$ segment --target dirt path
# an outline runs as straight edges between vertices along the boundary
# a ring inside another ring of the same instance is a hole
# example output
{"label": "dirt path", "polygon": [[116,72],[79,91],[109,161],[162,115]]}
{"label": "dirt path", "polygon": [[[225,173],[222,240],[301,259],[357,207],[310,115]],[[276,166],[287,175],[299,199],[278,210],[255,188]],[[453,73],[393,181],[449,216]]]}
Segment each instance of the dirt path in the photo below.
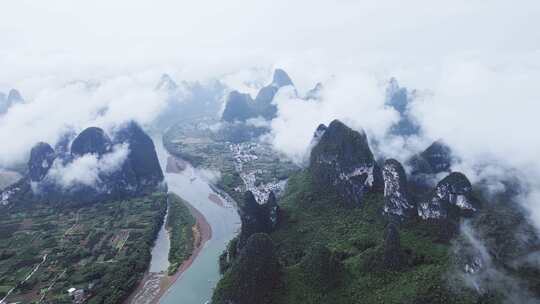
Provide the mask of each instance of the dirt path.
{"label": "dirt path", "polygon": [[25,278],[24,280],[20,282],[14,287],[8,291],[4,298],[0,299],[0,304],[2,304],[7,303],[7,299],[16,288],[20,285],[26,282],[38,271],[41,266],[41,265],[45,263],[47,259],[47,255],[46,253],[43,257],[41,262],[37,265],[35,267]]}

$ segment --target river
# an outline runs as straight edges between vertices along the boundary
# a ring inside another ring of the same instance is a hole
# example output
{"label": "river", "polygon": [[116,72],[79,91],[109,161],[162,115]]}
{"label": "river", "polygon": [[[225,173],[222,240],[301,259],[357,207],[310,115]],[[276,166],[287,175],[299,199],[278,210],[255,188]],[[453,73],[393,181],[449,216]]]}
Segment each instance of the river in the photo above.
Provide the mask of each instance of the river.
{"label": "river", "polygon": [[[189,268],[179,277],[162,297],[159,303],[168,304],[202,304],[210,300],[214,288],[220,277],[218,262],[219,256],[224,250],[229,241],[237,234],[240,228],[240,220],[234,205],[229,201],[223,200],[223,207],[211,200],[210,195],[215,194],[204,174],[190,166],[180,173],[165,173],[165,179],[168,185],[168,191],[174,193],[187,201],[203,215],[213,231],[211,237],[206,243]],[[168,246],[163,244],[163,240],[158,235],[158,241],[153,251],[152,265],[163,265],[163,251],[168,251]],[[155,138],[155,142],[161,166],[165,168],[169,155],[163,146],[160,138]],[[156,251],[158,247],[162,248],[158,255]],[[155,258],[160,261],[154,262]]]}
{"label": "river", "polygon": [[167,271],[168,267],[169,267],[168,254],[170,248],[170,244],[169,233],[166,228],[166,220],[168,215],[169,209],[167,208],[163,223],[159,232],[153,248],[151,253],[152,257],[149,269],[149,273],[158,273]]}

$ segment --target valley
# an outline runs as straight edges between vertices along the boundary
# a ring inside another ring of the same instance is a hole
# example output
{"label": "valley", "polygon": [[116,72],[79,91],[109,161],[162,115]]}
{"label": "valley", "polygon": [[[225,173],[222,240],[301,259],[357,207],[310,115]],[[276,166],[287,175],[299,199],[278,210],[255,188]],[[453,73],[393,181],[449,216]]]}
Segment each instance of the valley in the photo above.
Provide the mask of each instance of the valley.
{"label": "valley", "polygon": [[[218,259],[229,241],[237,235],[240,224],[235,201],[227,199],[221,194],[216,192],[209,182],[207,174],[182,161],[185,166],[184,170],[172,170],[165,173],[169,193],[173,193],[179,196],[191,206],[192,213],[197,220],[201,239],[200,246],[196,246],[194,253],[190,257],[171,278],[159,298],[159,303],[172,304],[180,302],[190,304],[200,304],[210,300],[212,291],[220,277],[218,265]],[[166,149],[160,138],[155,138],[157,153],[161,164],[164,168],[168,161],[178,161]],[[222,204],[217,204],[213,201],[217,196]]]}
{"label": "valley", "polygon": [[258,201],[262,202],[267,199],[267,195],[271,191],[278,195],[283,192],[286,180],[291,173],[299,169],[297,165],[275,151],[270,144],[259,140],[258,136],[263,135],[268,129],[246,125],[242,123],[229,123],[207,118],[173,125],[164,135],[164,144],[168,151],[175,156],[192,164],[196,167],[220,173],[211,177],[217,188],[227,193],[237,202],[241,202],[245,191],[252,191]]}
{"label": "valley", "polygon": [[[538,272],[531,263],[540,245],[540,239],[516,202],[516,194],[510,190],[489,196],[483,181],[473,184],[464,173],[452,171],[453,149],[440,139],[402,163],[393,158],[383,159],[372,153],[369,135],[362,130],[357,131],[338,120],[317,126],[310,143],[309,162],[296,163],[276,151],[268,139],[270,128],[257,115],[263,112],[269,120],[276,115],[272,99],[280,84],[293,85],[284,71],[276,71],[272,84],[261,89],[252,106],[236,100],[248,97],[237,92],[229,93],[227,118],[199,117],[173,124],[164,132],[156,130],[153,139],[132,121],[109,133],[91,126],[72,138],[70,147],[37,143],[32,150],[24,175],[15,183],[8,178],[2,193],[2,210],[6,215],[0,222],[0,238],[5,241],[0,248],[0,303],[72,303],[193,304],[370,303],[421,304],[425,303],[500,304],[517,294],[533,300],[540,293]],[[97,164],[97,175],[90,181],[68,179],[71,167],[79,167],[86,158]],[[389,132],[390,136],[403,136],[420,130],[404,117]],[[511,177],[503,183],[512,184]]]}
{"label": "valley", "polygon": [[0,27],[0,304],[540,304],[540,141],[538,136],[540,103],[540,30],[540,1],[339,1],[115,1],[29,0],[1,2]]}

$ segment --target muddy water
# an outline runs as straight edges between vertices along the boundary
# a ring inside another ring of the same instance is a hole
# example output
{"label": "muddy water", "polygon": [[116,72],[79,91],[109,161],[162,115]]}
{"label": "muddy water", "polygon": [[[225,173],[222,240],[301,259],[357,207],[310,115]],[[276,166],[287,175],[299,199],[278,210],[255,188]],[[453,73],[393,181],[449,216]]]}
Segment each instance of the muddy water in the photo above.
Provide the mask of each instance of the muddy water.
{"label": "muddy water", "polygon": [[168,255],[170,247],[170,242],[169,233],[166,228],[166,220],[169,211],[167,207],[167,212],[164,218],[165,219],[159,232],[150,256],[152,256],[148,273],[145,274],[144,281],[142,285],[138,287],[133,296],[125,302],[132,304],[147,304],[156,303],[164,284],[164,280],[167,279],[167,270],[169,266]]}
{"label": "muddy water", "polygon": [[170,242],[169,233],[166,228],[166,221],[168,213],[168,208],[164,218],[165,219],[159,232],[153,248],[151,253],[152,257],[150,266],[149,271],[151,273],[158,273],[167,271],[169,266],[168,255],[170,248]]}
{"label": "muddy water", "polygon": [[[181,173],[165,173],[169,191],[178,195],[187,201],[203,215],[211,227],[212,235],[191,265],[173,284],[161,299],[159,303],[168,304],[202,304],[211,299],[213,289],[220,277],[218,265],[218,259],[229,241],[238,233],[240,226],[240,220],[237,212],[232,202],[223,200],[223,205],[216,204],[214,195],[217,195],[210,186],[207,180],[195,169],[188,165]],[[155,139],[156,147],[162,168],[166,167],[167,158],[170,156],[163,147],[160,139]]]}

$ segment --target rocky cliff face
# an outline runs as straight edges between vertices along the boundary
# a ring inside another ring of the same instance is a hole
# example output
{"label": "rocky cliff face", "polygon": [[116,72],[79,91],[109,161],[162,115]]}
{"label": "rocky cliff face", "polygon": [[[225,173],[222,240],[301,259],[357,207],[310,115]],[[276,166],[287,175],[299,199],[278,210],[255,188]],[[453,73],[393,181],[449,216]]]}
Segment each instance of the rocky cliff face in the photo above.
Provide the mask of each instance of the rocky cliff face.
{"label": "rocky cliff face", "polygon": [[388,215],[401,217],[404,216],[411,216],[415,214],[415,207],[409,195],[407,184],[407,179],[405,171],[402,165],[396,159],[387,159],[385,162],[382,172],[384,183],[384,207],[383,212]]}
{"label": "rocky cliff face", "polygon": [[452,153],[450,147],[440,140],[433,143],[425,150],[419,154],[413,157],[408,161],[408,165],[412,168],[412,174],[436,174],[444,172],[449,172],[453,161],[452,157]]}
{"label": "rocky cliff face", "polygon": [[[320,125],[315,132],[313,142],[314,146],[311,152],[309,170],[317,186],[322,189],[332,189],[342,196],[349,207],[360,206],[365,193],[383,191],[384,195],[384,202],[383,213],[394,219],[402,219],[418,216],[426,220],[440,219],[445,220],[450,216],[457,218],[461,216],[468,216],[477,210],[477,204],[472,195],[472,186],[466,176],[457,172],[451,173],[435,186],[417,187],[416,181],[409,185],[406,173],[402,165],[395,159],[387,159],[381,171],[369,147],[366,135],[355,131],[351,129],[338,120],[334,120],[328,127]],[[449,148],[441,142],[436,142],[419,155],[427,169],[421,172],[439,173],[450,169],[451,157]]]}
{"label": "rocky cliff face", "polygon": [[477,211],[477,208],[475,200],[472,194],[472,187],[470,182],[464,174],[457,172],[453,172],[438,183],[435,189],[429,194],[427,198],[418,204],[418,215],[424,219],[446,219],[451,216],[470,215]]}
{"label": "rocky cliff face", "polygon": [[313,148],[311,152],[309,169],[316,184],[323,189],[334,188],[344,199],[347,205],[352,207],[361,205],[363,197],[367,192],[382,190],[383,184],[381,171],[373,156],[368,144],[367,138],[365,134],[354,131],[338,120],[334,120],[328,127],[318,142]]}
{"label": "rocky cliff face", "polygon": [[56,157],[55,151],[53,149],[48,143],[40,142],[33,147],[30,154],[30,158],[28,162],[28,176],[31,182],[37,182],[41,181],[45,177],[52,165]]}

